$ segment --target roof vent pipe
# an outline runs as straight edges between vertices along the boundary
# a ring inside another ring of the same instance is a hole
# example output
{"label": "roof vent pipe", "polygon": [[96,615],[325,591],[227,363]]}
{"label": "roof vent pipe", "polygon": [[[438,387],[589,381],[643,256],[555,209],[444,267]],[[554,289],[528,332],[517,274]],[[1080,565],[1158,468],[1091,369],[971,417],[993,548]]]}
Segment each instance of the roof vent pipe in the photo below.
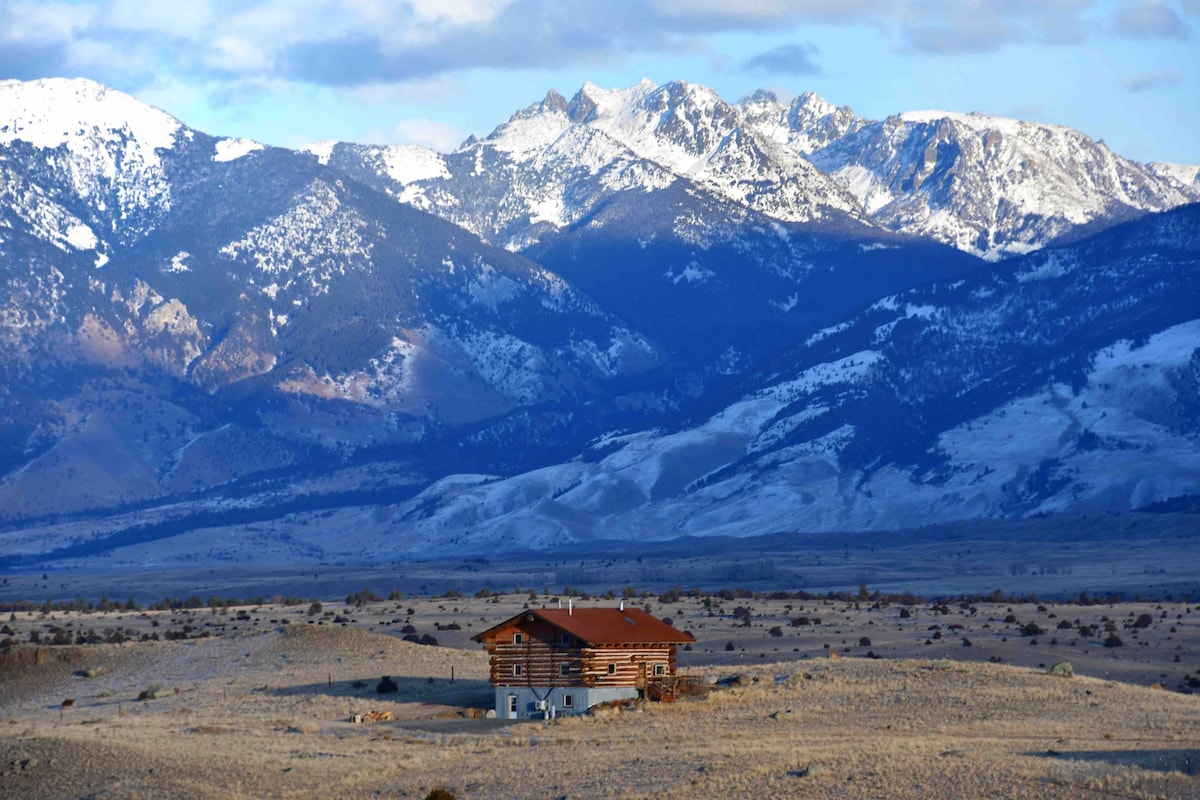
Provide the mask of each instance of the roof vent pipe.
{"label": "roof vent pipe", "polygon": [[624,607],[624,600],[622,599],[619,605],[619,610],[623,612],[625,610]]}
{"label": "roof vent pipe", "polygon": [[573,598],[569,598],[568,605],[568,609],[569,615],[573,615]]}

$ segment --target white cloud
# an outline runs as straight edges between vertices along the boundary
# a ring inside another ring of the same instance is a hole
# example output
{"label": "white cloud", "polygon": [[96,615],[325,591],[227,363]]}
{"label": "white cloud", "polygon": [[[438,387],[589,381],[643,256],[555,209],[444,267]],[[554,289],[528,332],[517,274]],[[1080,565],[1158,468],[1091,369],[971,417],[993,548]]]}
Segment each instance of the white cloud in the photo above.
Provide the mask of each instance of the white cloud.
{"label": "white cloud", "polygon": [[[546,69],[616,62],[645,53],[703,52],[716,64],[724,55],[705,51],[711,34],[745,31],[785,33],[810,24],[866,26],[882,30],[904,49],[936,53],[989,52],[1018,43],[1073,43],[1101,31],[1140,38],[1189,36],[1191,28],[1180,14],[1195,14],[1200,0],[943,0],[513,0],[191,0],[186,4],[144,0],[101,0],[40,3],[29,0],[0,0],[0,77],[77,73],[118,85],[143,85],[166,73],[189,81],[290,82],[344,89],[426,81],[472,69]],[[777,73],[814,74],[811,44],[765,52],[752,65]]]}
{"label": "white cloud", "polygon": [[[144,102],[172,113],[180,113],[178,109],[184,109],[202,104],[206,94],[212,87],[186,82],[172,76],[163,75],[139,88],[138,98]],[[181,120],[186,124],[188,120]]]}
{"label": "white cloud", "polygon": [[1121,80],[1121,87],[1127,91],[1134,92],[1139,92],[1161,88],[1165,88],[1179,84],[1182,80],[1181,74],[1174,70],[1161,70],[1158,71],[1129,76]]}
{"label": "white cloud", "polygon": [[89,24],[96,14],[96,10],[86,5],[62,2],[31,2],[27,0],[18,0],[14,2],[0,3],[0,36],[9,41],[40,42],[60,41],[70,39]]}
{"label": "white cloud", "polygon": [[344,89],[345,97],[364,106],[382,107],[415,103],[423,103],[445,97],[453,97],[462,91],[463,87],[461,81],[446,75],[440,75],[427,78],[414,79],[403,83],[366,83]]}
{"label": "white cloud", "polygon": [[758,54],[746,60],[743,64],[744,69],[760,70],[777,74],[816,75],[821,73],[821,69],[814,59],[818,52],[816,45],[802,42],[780,46]]}
{"label": "white cloud", "polygon": [[109,70],[114,73],[127,74],[145,74],[152,71],[157,59],[152,49],[143,46],[121,46],[116,43],[96,38],[88,38],[77,41],[67,52],[64,59],[64,67],[59,74],[69,75],[79,72],[91,72],[97,70]]}
{"label": "white cloud", "polygon": [[[421,22],[448,23],[454,25],[472,25],[494,21],[504,9],[512,4],[512,0],[454,0],[450,3],[445,0],[410,0],[410,4],[416,19]],[[384,3],[384,7],[390,7],[390,4]]]}
{"label": "white cloud", "polygon": [[1134,38],[1159,39],[1177,38],[1175,39],[1191,38],[1191,29],[1176,10],[1160,0],[1137,0],[1137,2],[1125,4],[1116,15],[1116,30],[1118,34]]}
{"label": "white cloud", "polygon": [[468,137],[467,132],[456,126],[439,121],[422,118],[411,118],[398,121],[394,126],[390,144],[415,144],[445,153],[454,149]]}
{"label": "white cloud", "polygon": [[862,0],[735,0],[654,0],[650,5],[660,17],[694,24],[704,19],[709,25],[746,26],[774,25],[783,22],[808,21],[843,21],[854,18],[877,16],[889,6],[899,6],[903,4]]}
{"label": "white cloud", "polygon": [[272,61],[270,54],[263,49],[259,43],[247,37],[223,35],[213,41],[205,58],[206,63],[213,68],[238,73],[262,73],[271,71]]}
{"label": "white cloud", "polygon": [[208,0],[189,0],[183,3],[145,2],[141,0],[109,0],[102,17],[104,25],[114,30],[129,32],[159,33],[179,39],[190,39],[199,31],[206,30],[215,20]]}
{"label": "white cloud", "polygon": [[[192,0],[182,3],[117,0],[48,4],[14,0],[0,4],[0,38],[28,48],[36,42],[38,60],[80,61],[75,51],[109,48],[137,55],[108,70],[118,74],[142,64],[141,82],[164,70],[192,76],[203,71],[245,79],[288,79],[340,87],[426,78],[472,68],[552,68],[698,45],[705,35],[735,31],[782,31],[813,23],[868,25],[887,30],[914,49],[940,52],[994,49],[1014,42],[1056,40],[1087,35],[1090,0],[907,0],[573,0],[229,0]],[[1126,12],[1125,28],[1143,33],[1171,31],[1170,18],[1179,16],[1159,0],[1140,0]],[[94,77],[106,80],[103,63]]]}

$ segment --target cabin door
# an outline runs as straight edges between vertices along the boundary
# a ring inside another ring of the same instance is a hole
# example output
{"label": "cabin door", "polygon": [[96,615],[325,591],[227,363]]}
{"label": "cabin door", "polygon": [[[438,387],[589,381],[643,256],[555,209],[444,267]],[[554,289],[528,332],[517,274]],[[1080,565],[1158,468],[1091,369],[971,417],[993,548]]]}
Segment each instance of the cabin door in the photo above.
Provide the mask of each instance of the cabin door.
{"label": "cabin door", "polygon": [[514,720],[518,718],[518,698],[516,694],[509,694],[507,697],[507,719],[512,719]]}
{"label": "cabin door", "polygon": [[645,690],[647,683],[647,666],[644,662],[638,664],[638,668],[636,688],[640,690]]}

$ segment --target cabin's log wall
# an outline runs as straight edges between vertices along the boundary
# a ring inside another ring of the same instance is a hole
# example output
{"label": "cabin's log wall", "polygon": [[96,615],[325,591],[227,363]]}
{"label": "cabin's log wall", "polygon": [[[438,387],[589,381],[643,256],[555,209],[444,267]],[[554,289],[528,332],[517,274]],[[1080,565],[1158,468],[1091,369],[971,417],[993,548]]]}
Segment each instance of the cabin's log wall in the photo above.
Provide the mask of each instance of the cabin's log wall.
{"label": "cabin's log wall", "polygon": [[[655,679],[654,669],[656,663],[666,665],[666,677],[673,677],[675,673],[675,646],[671,645],[618,645],[582,648],[582,685],[602,687],[635,686],[642,689],[641,681]],[[609,664],[614,665],[614,672],[609,672]]]}
{"label": "cabin's log wall", "polygon": [[[566,687],[572,686],[644,688],[646,682],[664,678],[673,678],[676,673],[676,645],[633,644],[585,645],[570,636],[566,642],[561,631],[538,620],[522,621],[498,630],[487,638],[484,643],[490,656],[490,682],[494,686]],[[665,675],[655,676],[654,664],[666,665]],[[515,634],[521,634],[521,643],[515,642]],[[568,674],[561,672],[565,664]],[[613,673],[608,672],[612,663]]]}
{"label": "cabin's log wall", "polygon": [[[577,647],[552,646],[542,642],[532,641],[522,645],[516,645],[511,643],[489,647],[491,681],[493,685],[526,686],[559,686],[580,685],[581,650]],[[561,674],[564,664],[567,668],[567,675]],[[518,676],[516,667],[521,667]]]}
{"label": "cabin's log wall", "polygon": [[[571,636],[564,642],[562,631],[536,620],[531,622],[524,621],[501,629],[484,642],[490,655],[490,679],[493,686],[535,686],[544,687],[580,685],[580,672],[581,658],[580,643]],[[561,674],[561,667],[565,664],[568,668],[568,675]],[[515,642],[515,634],[521,634],[521,643]],[[519,666],[522,674],[517,675],[515,669]]]}

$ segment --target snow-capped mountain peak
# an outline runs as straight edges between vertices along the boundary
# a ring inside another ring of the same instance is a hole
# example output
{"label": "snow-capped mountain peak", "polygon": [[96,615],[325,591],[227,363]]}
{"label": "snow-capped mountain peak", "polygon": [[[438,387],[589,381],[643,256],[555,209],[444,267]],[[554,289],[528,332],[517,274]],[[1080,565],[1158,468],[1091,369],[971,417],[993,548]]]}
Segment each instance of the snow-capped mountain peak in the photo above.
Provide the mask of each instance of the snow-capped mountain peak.
{"label": "snow-capped mountain peak", "polygon": [[835,114],[840,108],[814,92],[806,91],[796,97],[789,106],[789,110],[798,111],[803,110],[812,116],[822,118]]}
{"label": "snow-capped mountain peak", "polygon": [[1158,175],[1175,181],[1186,187],[1200,191],[1200,165],[1192,165],[1162,162],[1152,162],[1146,165]]}
{"label": "snow-capped mountain peak", "polygon": [[1096,220],[1114,222],[1148,212],[1162,211],[1200,199],[1200,192],[1163,177],[1145,165],[1124,159],[1084,134],[1066,126],[1022,121],[983,114],[928,110],[902,113],[865,125],[810,154],[813,163],[840,182],[858,199],[872,219],[891,229],[934,238],[992,260],[1034,250]]}
{"label": "snow-capped mountain peak", "polygon": [[571,101],[574,106],[577,102],[580,107],[590,107],[594,109],[597,117],[612,116],[620,109],[636,103],[639,99],[656,90],[659,86],[647,78],[643,78],[639,83],[629,87],[617,88],[603,88],[589,81],[584,83]]}
{"label": "snow-capped mountain peak", "polygon": [[[193,140],[195,134],[175,118],[124,93],[84,79],[51,78],[27,82],[0,81],[0,147],[31,148],[44,154],[35,159],[39,181],[48,198],[72,197],[85,199],[91,210],[83,216],[85,224],[114,231],[126,242],[145,235],[171,206],[170,188],[163,163],[167,153],[178,154],[180,146]],[[215,159],[234,153],[240,145],[225,145],[210,153]]]}
{"label": "snow-capped mountain peak", "polygon": [[774,93],[766,90],[758,90],[738,105],[751,126],[763,136],[799,154],[807,155],[866,125],[869,121],[859,117],[847,106],[838,107],[813,92],[805,92],[795,97],[785,107]]}
{"label": "snow-capped mountain peak", "polygon": [[565,130],[564,124],[584,126],[604,134],[638,157],[775,218],[791,221],[809,220],[832,211],[853,213],[855,202],[802,159],[784,149],[776,148],[751,125],[740,110],[706,87],[675,80],[661,85],[645,80],[635,86],[619,89],[603,89],[587,82],[567,105],[565,115],[551,96],[536,106],[541,111],[543,142]]}
{"label": "snow-capped mountain peak", "polygon": [[598,92],[587,86],[579,92],[596,102],[586,124],[604,131],[642,156],[682,174],[692,173],[699,167],[698,160],[710,156],[736,125],[732,108],[707,88],[676,81],[655,88],[643,83],[629,89]]}
{"label": "snow-capped mountain peak", "polygon": [[[781,222],[810,222],[847,217],[907,235],[933,239],[990,260],[1025,253],[1080,231],[1200,200],[1200,182],[1194,169],[1167,165],[1141,165],[1116,156],[1102,144],[1071,128],[980,114],[929,110],[900,113],[877,122],[808,91],[782,103],[774,92],[760,90],[732,105],[706,87],[677,80],[659,85],[646,79],[634,86],[608,89],[586,82],[569,100],[553,89],[480,140],[470,139],[447,158],[414,151],[382,158],[375,148],[356,148],[366,162],[354,168],[345,158],[338,165],[369,181],[380,181],[393,196],[453,221],[495,243],[520,250],[586,218],[613,192],[658,190],[676,181]],[[326,164],[330,149],[311,149]]]}
{"label": "snow-capped mountain peak", "polygon": [[549,146],[571,126],[565,103],[557,104],[556,99],[563,99],[555,93],[555,97],[548,96],[545,100],[513,115],[509,121],[500,126],[485,140],[487,145],[520,161],[526,154],[535,154]]}
{"label": "snow-capped mountain peak", "polygon": [[508,123],[545,114],[555,114],[568,115],[568,101],[556,90],[550,88],[544,99],[516,112],[510,116]]}
{"label": "snow-capped mountain peak", "polygon": [[153,156],[153,150],[170,148],[183,125],[169,114],[147,105],[129,95],[86,79],[51,78],[26,82],[14,80],[0,81],[0,145],[22,140],[38,148],[51,149],[86,138],[97,136],[111,137],[115,132],[124,132],[133,137],[147,156]]}
{"label": "snow-capped mountain peak", "polygon": [[[763,137],[748,124],[740,111],[709,88],[680,81],[659,85],[647,80],[630,87],[607,89],[586,82],[569,100],[553,89],[540,100],[520,110],[482,139],[470,139],[445,157],[425,151],[350,145],[314,146],[306,149],[324,163],[332,164],[410,204],[450,220],[492,242],[515,250],[529,247],[548,233],[576,224],[609,199],[625,192],[645,193],[663,190],[679,181],[691,191],[789,223],[857,214],[857,204],[849,194],[795,153]],[[692,240],[705,240],[713,223],[685,210],[678,214],[680,230],[695,230]]]}

